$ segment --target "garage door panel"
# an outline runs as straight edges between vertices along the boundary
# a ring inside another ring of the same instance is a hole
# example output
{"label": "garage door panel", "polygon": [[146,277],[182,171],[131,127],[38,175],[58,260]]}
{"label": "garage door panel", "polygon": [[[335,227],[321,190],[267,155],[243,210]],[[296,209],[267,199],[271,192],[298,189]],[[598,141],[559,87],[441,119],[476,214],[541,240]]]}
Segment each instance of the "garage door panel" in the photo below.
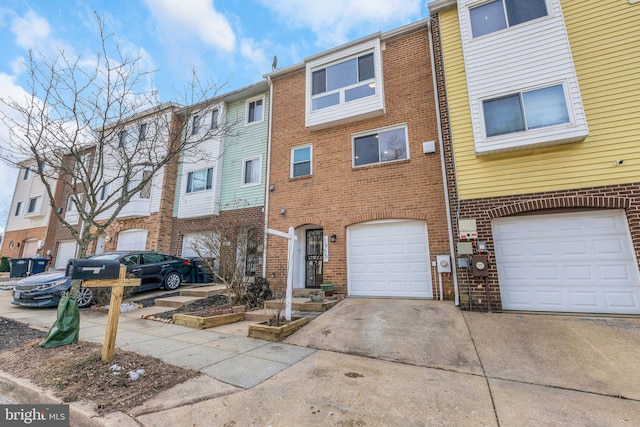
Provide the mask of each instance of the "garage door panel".
{"label": "garage door panel", "polygon": [[504,309],[550,311],[565,311],[607,313],[640,313],[640,288],[637,264],[624,211],[612,210],[502,218],[492,221],[497,267]]}
{"label": "garage door panel", "polygon": [[379,221],[354,225],[347,228],[348,281],[349,293],[355,296],[390,296],[413,297],[431,297],[431,272],[429,266],[429,254],[426,225],[425,221],[399,220]]}

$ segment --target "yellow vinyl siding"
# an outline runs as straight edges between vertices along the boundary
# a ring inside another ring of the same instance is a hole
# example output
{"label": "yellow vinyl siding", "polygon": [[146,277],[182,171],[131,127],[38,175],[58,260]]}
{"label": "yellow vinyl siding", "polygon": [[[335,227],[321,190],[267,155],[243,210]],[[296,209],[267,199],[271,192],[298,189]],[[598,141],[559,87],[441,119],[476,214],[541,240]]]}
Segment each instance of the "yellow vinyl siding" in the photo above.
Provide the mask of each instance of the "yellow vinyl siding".
{"label": "yellow vinyl siding", "polygon": [[[481,157],[476,157],[475,153],[457,10],[453,8],[440,13],[440,23],[449,109],[459,193],[461,199],[529,193],[640,181],[640,46],[637,35],[637,26],[640,21],[640,4],[630,5],[625,1],[596,2],[588,5],[584,2],[564,1],[562,7],[589,129],[589,136],[583,142]],[[615,160],[625,160],[621,166],[612,165]]]}

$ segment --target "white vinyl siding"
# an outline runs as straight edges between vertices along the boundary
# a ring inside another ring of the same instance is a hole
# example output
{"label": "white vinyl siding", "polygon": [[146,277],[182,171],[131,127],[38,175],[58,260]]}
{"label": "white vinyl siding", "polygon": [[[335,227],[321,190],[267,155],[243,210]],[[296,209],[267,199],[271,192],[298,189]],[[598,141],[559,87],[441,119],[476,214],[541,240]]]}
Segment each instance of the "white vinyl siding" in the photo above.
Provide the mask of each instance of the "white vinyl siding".
{"label": "white vinyl siding", "polygon": [[348,226],[347,234],[348,291],[350,296],[379,296],[432,298],[432,290],[429,249],[426,222],[414,220],[385,220],[369,222]]}
{"label": "white vinyl siding", "polygon": [[[384,94],[380,40],[376,38],[367,41],[330,54],[309,60],[306,66],[306,126],[312,129],[319,129],[376,116],[384,113]],[[328,66],[337,64],[347,59],[354,58],[373,51],[373,61],[375,81],[371,83],[375,88],[375,94],[324,108],[313,110],[313,72]]]}
{"label": "white vinyl siding", "polygon": [[[588,135],[587,124],[562,12],[558,0],[548,0],[548,16],[473,39],[469,19],[469,6],[478,2],[469,0],[459,0],[458,8],[472,121],[476,155],[480,155],[580,141]],[[570,123],[492,137],[486,137],[483,113],[483,100],[497,98],[524,91],[557,85],[562,84],[565,91]]]}
{"label": "white vinyl siding", "polygon": [[496,219],[491,222],[495,244],[495,254],[503,308],[507,310],[640,314],[640,287],[637,263],[625,214],[623,210],[602,210],[596,211],[522,216]]}

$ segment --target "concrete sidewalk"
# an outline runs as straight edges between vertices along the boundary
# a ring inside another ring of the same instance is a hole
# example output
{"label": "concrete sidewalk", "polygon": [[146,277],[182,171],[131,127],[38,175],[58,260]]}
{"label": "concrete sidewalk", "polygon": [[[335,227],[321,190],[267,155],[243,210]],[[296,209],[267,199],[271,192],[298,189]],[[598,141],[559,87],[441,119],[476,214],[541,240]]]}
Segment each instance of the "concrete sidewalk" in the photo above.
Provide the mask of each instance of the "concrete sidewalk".
{"label": "concrete sidewalk", "polygon": [[[331,425],[350,426],[499,425],[503,426],[574,425],[640,425],[640,319],[525,314],[487,314],[462,312],[448,302],[422,300],[366,299],[348,298],[316,319],[282,343],[271,343],[240,336],[243,326],[227,326],[225,330],[197,330],[140,319],[138,312],[124,313],[120,319],[117,347],[152,355],[173,364],[198,369],[203,375],[161,394],[129,413],[89,419],[90,425],[197,426],[222,425],[320,426]],[[10,306],[6,295],[0,295],[0,316],[28,322],[47,331],[55,317],[55,310],[30,310]],[[106,315],[85,311],[81,312],[81,339],[102,342]]]}

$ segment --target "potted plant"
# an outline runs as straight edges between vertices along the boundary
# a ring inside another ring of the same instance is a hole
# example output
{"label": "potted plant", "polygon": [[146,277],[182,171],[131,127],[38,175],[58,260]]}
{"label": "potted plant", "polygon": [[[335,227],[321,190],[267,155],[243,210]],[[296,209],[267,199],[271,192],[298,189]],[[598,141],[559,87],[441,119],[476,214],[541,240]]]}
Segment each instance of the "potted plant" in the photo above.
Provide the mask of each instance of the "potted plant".
{"label": "potted plant", "polygon": [[322,291],[324,291],[325,295],[326,296],[328,297],[333,295],[334,288],[333,284],[320,284]]}

